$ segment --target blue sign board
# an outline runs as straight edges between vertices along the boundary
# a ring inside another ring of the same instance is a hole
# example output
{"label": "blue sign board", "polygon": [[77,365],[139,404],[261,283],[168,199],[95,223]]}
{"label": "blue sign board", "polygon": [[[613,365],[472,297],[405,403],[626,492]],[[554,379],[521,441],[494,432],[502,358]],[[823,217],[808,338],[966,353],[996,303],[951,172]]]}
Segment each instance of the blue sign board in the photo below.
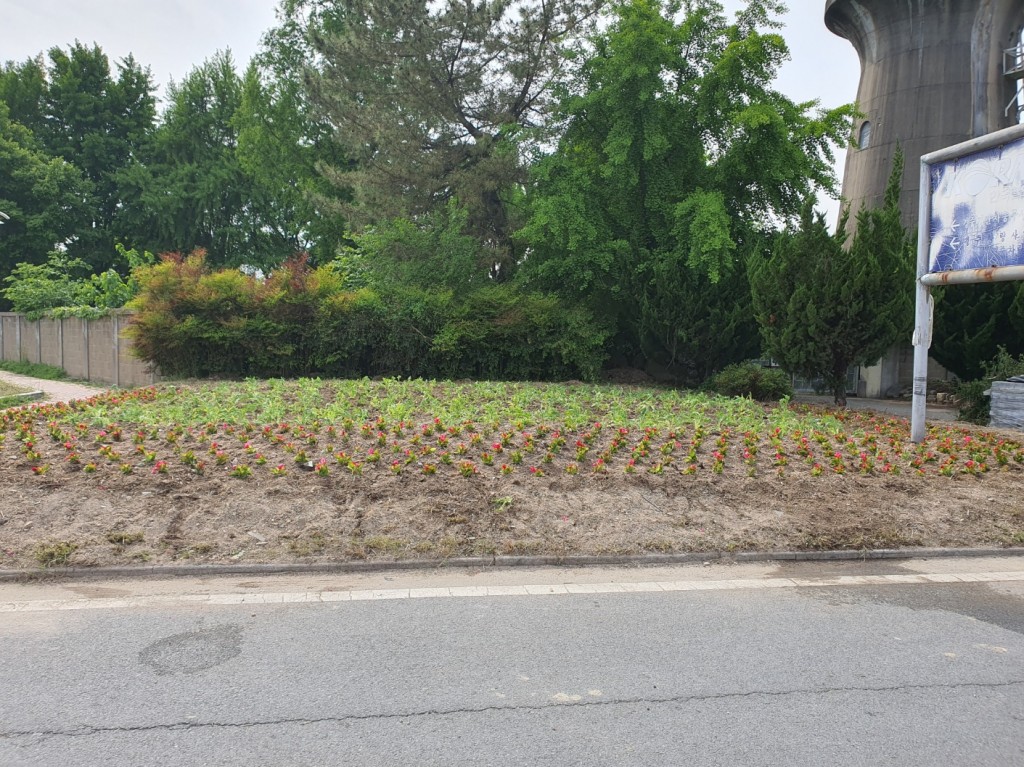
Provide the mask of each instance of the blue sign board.
{"label": "blue sign board", "polygon": [[930,273],[1024,265],[1024,140],[1018,140],[930,166],[931,192],[930,246],[928,268]]}

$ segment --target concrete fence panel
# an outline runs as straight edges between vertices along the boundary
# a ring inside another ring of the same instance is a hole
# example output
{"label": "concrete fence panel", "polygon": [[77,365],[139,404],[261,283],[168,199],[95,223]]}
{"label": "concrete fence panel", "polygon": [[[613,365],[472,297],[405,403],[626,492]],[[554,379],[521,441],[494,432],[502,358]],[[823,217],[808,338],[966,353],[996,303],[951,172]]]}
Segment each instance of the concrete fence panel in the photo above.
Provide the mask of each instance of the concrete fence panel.
{"label": "concrete fence panel", "polygon": [[19,327],[20,319],[18,315],[8,314],[0,314],[0,357],[5,360],[15,360],[19,358],[20,340],[20,332]]}
{"label": "concrete fence panel", "polygon": [[89,361],[90,381],[103,381],[117,386],[117,376],[115,352],[115,337],[112,317],[105,317],[89,321]]}
{"label": "concrete fence panel", "polygon": [[39,343],[39,359],[41,363],[58,367],[62,367],[61,342],[61,321],[47,318],[36,321]]}
{"label": "concrete fence panel", "polygon": [[0,313],[0,359],[7,361],[21,361],[46,364],[61,367],[72,378],[122,387],[131,387],[148,385],[160,379],[146,363],[134,357],[130,340],[122,334],[130,321],[131,313],[119,312],[102,318],[87,320],[79,318],[47,319],[31,321],[20,315],[12,313]]}
{"label": "concrete fence panel", "polygon": [[62,321],[63,351],[63,368],[70,377],[83,380],[91,380],[88,362],[89,339],[88,334],[88,321],[78,318],[66,318]]}

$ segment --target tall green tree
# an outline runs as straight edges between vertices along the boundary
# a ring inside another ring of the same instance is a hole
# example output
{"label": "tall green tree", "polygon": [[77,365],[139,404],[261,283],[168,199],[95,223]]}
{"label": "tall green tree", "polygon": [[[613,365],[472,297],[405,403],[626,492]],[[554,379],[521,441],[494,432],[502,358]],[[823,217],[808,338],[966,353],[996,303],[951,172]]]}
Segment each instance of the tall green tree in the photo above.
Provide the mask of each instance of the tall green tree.
{"label": "tall green tree", "polygon": [[767,0],[752,0],[731,22],[715,0],[627,0],[611,5],[607,27],[593,38],[578,79],[564,92],[559,119],[566,128],[555,152],[538,163],[531,188],[531,217],[521,236],[529,251],[522,273],[528,281],[589,305],[614,330],[618,362],[644,365],[691,384],[720,366],[757,353],[744,264],[749,252],[777,222],[795,217],[802,199],[815,187],[833,190],[832,145],[848,136],[850,108],[821,111],[813,104],[796,104],[772,88],[772,81],[789,53],[772,17],[782,6]]}
{"label": "tall green tree", "polygon": [[78,167],[91,185],[88,203],[91,217],[76,233],[68,248],[70,255],[80,258],[96,271],[101,271],[112,265],[116,259],[115,244],[127,235],[118,219],[137,202],[121,188],[121,172],[144,152],[154,127],[156,114],[154,88],[150,73],[130,56],[116,63],[114,74],[107,56],[99,46],[88,47],[77,42],[66,51],[60,48],[51,49],[42,109],[45,119],[37,135],[47,151]]}
{"label": "tall green tree", "polygon": [[167,107],[155,135],[148,161],[136,163],[122,176],[127,187],[133,189],[142,204],[131,224],[135,235],[132,244],[153,252],[207,250],[209,261],[217,265],[252,265],[260,268],[276,265],[294,253],[296,244],[288,234],[267,223],[268,191],[253,183],[240,164],[237,152],[239,135],[234,121],[242,101],[243,84],[229,52],[220,52],[191,70],[180,83],[170,83],[167,92]]}
{"label": "tall green tree", "polygon": [[567,53],[592,20],[597,3],[590,0],[497,0],[429,3],[424,0],[340,0],[331,30],[311,29],[318,57],[308,79],[313,99],[332,124],[352,163],[331,169],[331,178],[353,191],[353,203],[345,211],[356,226],[391,218],[413,219],[456,200],[468,213],[467,231],[486,247],[481,268],[497,279],[508,279],[521,256],[512,237],[520,218],[515,202],[525,178],[526,157],[523,145],[529,133],[547,124],[555,82],[565,77],[569,64]]}
{"label": "tall green tree", "polygon": [[851,365],[876,363],[895,342],[909,338],[913,323],[914,243],[902,225],[899,198],[904,156],[898,151],[882,208],[862,210],[857,216],[855,233],[848,249],[845,213],[835,236],[829,233],[822,215],[814,213],[812,197],[805,204],[798,228],[779,235],[770,258],[750,260],[749,271],[755,314],[767,352],[788,371],[809,378],[822,378],[833,394],[837,405],[846,406],[846,376]]}
{"label": "tall green tree", "polygon": [[47,87],[45,61],[41,55],[37,58],[19,62],[8,61],[0,67],[0,101],[4,102],[9,110],[9,119],[19,123],[35,134],[40,134],[45,126],[46,119],[44,104]]}
{"label": "tall green tree", "polygon": [[38,143],[27,128],[9,118],[7,105],[0,101],[0,210],[4,215],[0,220],[0,282],[9,274],[17,263],[43,264],[49,252],[68,243],[87,219],[86,200],[89,185],[78,169],[62,159],[51,157],[39,148]]}
{"label": "tall green tree", "polygon": [[242,168],[256,184],[270,193],[272,203],[264,209],[273,218],[264,223],[294,240],[294,249],[308,252],[313,263],[325,263],[335,258],[346,239],[347,225],[340,208],[348,198],[347,191],[331,183],[319,170],[320,166],[343,167],[347,161],[343,148],[334,138],[334,127],[312,106],[305,87],[304,74],[316,56],[307,32],[311,28],[326,32],[337,29],[337,11],[334,4],[311,0],[284,0],[279,16],[279,24],[264,34],[261,49],[244,74],[241,101],[234,120],[238,133],[237,155]]}

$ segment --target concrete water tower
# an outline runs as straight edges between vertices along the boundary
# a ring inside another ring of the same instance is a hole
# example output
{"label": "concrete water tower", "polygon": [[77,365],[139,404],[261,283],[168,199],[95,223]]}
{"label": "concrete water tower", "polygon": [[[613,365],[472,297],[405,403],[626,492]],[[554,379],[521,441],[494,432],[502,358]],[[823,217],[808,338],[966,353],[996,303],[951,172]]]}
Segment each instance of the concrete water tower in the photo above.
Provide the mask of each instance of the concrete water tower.
{"label": "concrete water tower", "polygon": [[825,23],[832,32],[850,41],[858,52],[862,70],[856,102],[862,115],[854,124],[854,145],[848,152],[842,188],[844,199],[851,203],[853,214],[863,205],[871,207],[881,204],[897,142],[903,147],[906,163],[901,201],[905,226],[916,229],[919,185],[918,165],[922,155],[1018,123],[1023,102],[1017,97],[1024,66],[1022,31],[1024,24],[1024,0],[826,0]]}

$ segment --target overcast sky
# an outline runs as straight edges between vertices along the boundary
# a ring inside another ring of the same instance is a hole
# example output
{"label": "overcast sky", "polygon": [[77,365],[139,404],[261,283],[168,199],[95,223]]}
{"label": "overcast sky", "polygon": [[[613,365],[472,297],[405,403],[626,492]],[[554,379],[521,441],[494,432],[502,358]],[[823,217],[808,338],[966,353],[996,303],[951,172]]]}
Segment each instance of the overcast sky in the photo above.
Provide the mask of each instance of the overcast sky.
{"label": "overcast sky", "polygon": [[[66,47],[76,39],[86,44],[97,43],[113,61],[132,53],[142,65],[150,67],[161,95],[169,79],[181,80],[190,69],[220,49],[230,48],[241,70],[258,48],[262,32],[274,24],[277,0],[0,0],[0,61],[22,61],[54,46]],[[859,62],[851,44],[828,31],[823,24],[824,0],[788,0],[789,10],[783,32],[793,56],[781,72],[777,87],[796,101],[819,100],[823,106],[832,107],[855,100],[859,70]],[[742,7],[742,0],[723,0],[728,11]]]}

